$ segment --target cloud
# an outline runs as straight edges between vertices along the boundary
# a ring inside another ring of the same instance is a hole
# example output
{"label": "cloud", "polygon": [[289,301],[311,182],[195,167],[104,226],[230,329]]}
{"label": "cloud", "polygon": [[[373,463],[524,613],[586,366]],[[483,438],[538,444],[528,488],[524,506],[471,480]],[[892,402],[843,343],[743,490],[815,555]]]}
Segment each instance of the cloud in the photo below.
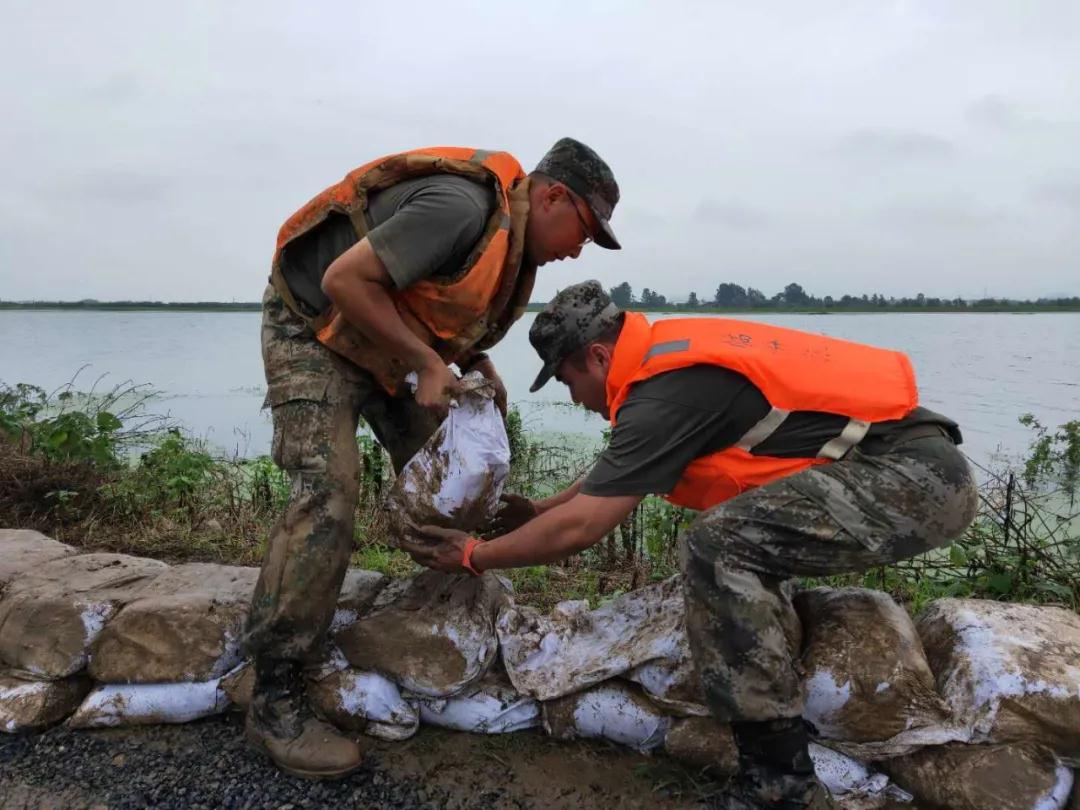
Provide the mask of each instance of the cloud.
{"label": "cloud", "polygon": [[174,179],[149,173],[126,170],[101,170],[75,177],[69,184],[65,184],[64,192],[89,200],[124,205],[138,205],[160,201],[168,196],[175,183]]}
{"label": "cloud", "polygon": [[959,199],[942,199],[938,200],[910,200],[896,201],[880,207],[874,217],[878,223],[890,227],[921,230],[943,230],[976,229],[994,227],[1009,223],[1013,218],[1004,210],[985,207],[975,202]]}
{"label": "cloud", "polygon": [[1080,180],[1059,180],[1045,183],[1035,188],[1032,195],[1038,201],[1064,206],[1080,212]]}
{"label": "cloud", "polygon": [[692,213],[692,219],[696,222],[704,224],[718,225],[736,230],[746,230],[759,228],[769,223],[770,219],[769,215],[762,210],[734,201],[720,201],[710,198],[703,198]]}
{"label": "cloud", "polygon": [[840,138],[830,151],[834,154],[845,157],[912,160],[937,160],[953,158],[959,150],[951,141],[936,135],[910,130],[882,129],[860,129]]}

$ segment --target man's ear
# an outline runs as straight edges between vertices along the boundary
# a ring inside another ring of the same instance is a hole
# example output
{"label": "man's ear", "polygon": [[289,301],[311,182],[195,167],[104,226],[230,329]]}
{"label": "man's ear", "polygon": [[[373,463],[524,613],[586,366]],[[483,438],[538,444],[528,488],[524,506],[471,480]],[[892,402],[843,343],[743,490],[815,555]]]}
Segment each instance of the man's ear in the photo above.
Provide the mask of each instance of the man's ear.
{"label": "man's ear", "polygon": [[597,365],[606,372],[610,368],[611,360],[611,352],[609,347],[602,343],[595,343],[590,346],[589,351]]}

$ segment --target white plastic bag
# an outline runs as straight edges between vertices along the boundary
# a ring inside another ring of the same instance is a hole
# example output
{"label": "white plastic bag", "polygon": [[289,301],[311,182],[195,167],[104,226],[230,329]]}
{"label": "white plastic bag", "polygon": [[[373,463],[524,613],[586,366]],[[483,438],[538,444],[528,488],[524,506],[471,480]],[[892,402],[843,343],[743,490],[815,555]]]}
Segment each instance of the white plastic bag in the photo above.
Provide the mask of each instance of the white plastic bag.
{"label": "white plastic bag", "polygon": [[473,372],[462,378],[464,392],[452,403],[448,416],[419,452],[406,464],[388,494],[387,507],[393,535],[406,536],[415,528],[427,524],[471,532],[483,525],[496,511],[505,478],[509,471],[510,455],[509,443],[502,417],[494,403],[494,388],[479,373]]}

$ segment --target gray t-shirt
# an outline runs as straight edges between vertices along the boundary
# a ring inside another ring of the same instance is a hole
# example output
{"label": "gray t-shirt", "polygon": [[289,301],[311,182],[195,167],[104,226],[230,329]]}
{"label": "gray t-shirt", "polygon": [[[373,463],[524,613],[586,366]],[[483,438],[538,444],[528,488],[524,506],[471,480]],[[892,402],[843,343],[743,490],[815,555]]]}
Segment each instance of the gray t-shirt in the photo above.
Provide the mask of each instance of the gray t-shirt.
{"label": "gray t-shirt", "polygon": [[[456,175],[438,174],[404,181],[372,195],[365,213],[370,243],[398,289],[433,276],[451,277],[462,270],[465,261],[482,235],[495,206],[493,186]],[[347,215],[334,213],[318,226],[285,246],[282,251],[282,270],[290,289],[300,305],[309,307],[313,316],[325,310],[331,303],[320,288],[327,266],[359,240]]]}
{"label": "gray t-shirt", "polygon": [[[718,366],[697,365],[656,375],[633,386],[621,408],[609,444],[583,482],[580,492],[597,497],[670,493],[692,460],[730,447],[769,412],[770,405],[759,389],[740,373]],[[750,451],[756,455],[791,458],[815,457],[825,443],[839,434],[848,420],[845,416],[820,412],[794,411],[772,435]],[[924,408],[918,408],[903,419],[873,424],[867,435],[882,438],[900,429],[922,424],[937,424],[946,429],[958,444],[962,438],[954,421]]]}

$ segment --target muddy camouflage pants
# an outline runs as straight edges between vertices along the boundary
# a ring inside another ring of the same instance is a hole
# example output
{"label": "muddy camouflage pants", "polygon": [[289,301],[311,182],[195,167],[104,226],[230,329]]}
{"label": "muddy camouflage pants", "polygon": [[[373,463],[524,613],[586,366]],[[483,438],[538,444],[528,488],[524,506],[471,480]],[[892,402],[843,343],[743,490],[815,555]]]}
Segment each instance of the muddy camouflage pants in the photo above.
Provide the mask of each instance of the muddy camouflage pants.
{"label": "muddy camouflage pants", "polygon": [[263,298],[262,349],[273,427],[272,458],[291,477],[291,491],[284,515],[272,529],[250,611],[246,641],[249,654],[303,661],[316,654],[331,621],[352,550],[355,512],[359,494],[360,457],[356,439],[359,417],[363,417],[398,469],[423,445],[439,423],[411,399],[390,397],[366,372],[320,345],[304,322],[287,308],[279,295],[269,286]]}
{"label": "muddy camouflage pants", "polygon": [[809,469],[745,493],[701,514],[680,540],[690,643],[699,674],[713,714],[723,722],[757,721],[800,716],[804,707],[797,661],[801,642],[800,624],[789,598],[791,578],[855,572],[901,560],[947,543],[961,534],[974,517],[977,496],[970,468],[959,450],[944,435],[901,441],[881,454],[869,455],[857,449],[838,462]]}

